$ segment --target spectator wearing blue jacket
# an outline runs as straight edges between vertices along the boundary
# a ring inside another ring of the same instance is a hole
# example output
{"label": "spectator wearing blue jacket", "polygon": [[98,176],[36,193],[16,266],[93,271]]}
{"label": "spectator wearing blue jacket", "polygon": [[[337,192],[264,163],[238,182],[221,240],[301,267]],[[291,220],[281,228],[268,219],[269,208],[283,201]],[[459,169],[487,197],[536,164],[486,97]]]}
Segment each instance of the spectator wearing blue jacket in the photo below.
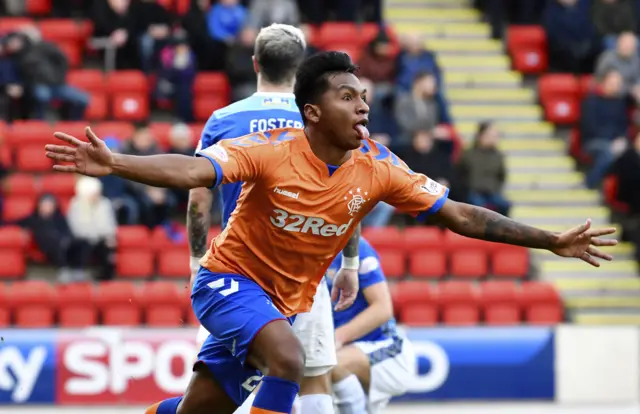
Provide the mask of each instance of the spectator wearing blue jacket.
{"label": "spectator wearing blue jacket", "polygon": [[398,71],[396,79],[398,88],[401,92],[409,92],[412,88],[414,80],[418,74],[427,72],[431,73],[435,76],[439,90],[442,91],[442,72],[437,62],[435,54],[424,47],[423,42],[419,35],[410,35],[403,39],[401,52],[398,56],[397,69]]}
{"label": "spectator wearing blue jacket", "polygon": [[218,3],[209,9],[207,17],[207,24],[210,34],[213,39],[227,43],[232,42],[239,33],[245,24],[247,17],[247,10],[240,4],[238,0],[220,0]]}
{"label": "spectator wearing blue jacket", "polygon": [[623,90],[623,79],[621,73],[611,69],[603,78],[600,89],[589,94],[583,102],[581,114],[581,141],[583,150],[593,157],[593,164],[586,177],[586,185],[590,188],[596,188],[599,184],[616,157],[625,148],[627,130],[629,126],[629,120],[627,114],[627,103]]}
{"label": "spectator wearing blue jacket", "polygon": [[588,73],[592,72],[595,60],[600,50],[600,42],[591,19],[590,8],[591,0],[549,0],[543,15],[543,25],[547,35],[549,52],[549,63],[552,70],[561,72]]}

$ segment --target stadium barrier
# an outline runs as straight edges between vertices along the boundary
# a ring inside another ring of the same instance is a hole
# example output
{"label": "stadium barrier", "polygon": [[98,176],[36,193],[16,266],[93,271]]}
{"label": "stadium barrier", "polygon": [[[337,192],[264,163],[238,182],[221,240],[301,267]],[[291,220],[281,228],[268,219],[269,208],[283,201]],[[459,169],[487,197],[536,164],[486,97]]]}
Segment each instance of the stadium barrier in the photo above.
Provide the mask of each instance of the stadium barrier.
{"label": "stadium barrier", "polygon": [[[406,333],[415,345],[420,375],[411,385],[412,392],[399,399],[417,401],[458,400],[539,400],[563,403],[623,403],[640,402],[640,327],[593,327],[559,326],[554,328],[519,327],[515,328],[461,328],[407,329]],[[188,383],[197,351],[195,344],[195,329],[154,330],[150,329],[100,328],[96,327],[78,331],[38,330],[7,330],[0,332],[0,404],[90,405],[145,404],[182,393]]]}

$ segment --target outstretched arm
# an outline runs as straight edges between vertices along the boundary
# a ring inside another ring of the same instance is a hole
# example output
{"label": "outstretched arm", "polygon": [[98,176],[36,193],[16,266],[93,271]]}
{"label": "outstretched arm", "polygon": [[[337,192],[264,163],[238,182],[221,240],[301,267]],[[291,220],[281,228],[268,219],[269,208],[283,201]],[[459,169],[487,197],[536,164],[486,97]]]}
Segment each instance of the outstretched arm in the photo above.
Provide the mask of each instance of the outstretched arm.
{"label": "outstretched arm", "polygon": [[447,200],[439,211],[434,214],[434,219],[454,232],[467,237],[539,249],[552,249],[557,242],[558,234],[540,229],[520,223],[485,208],[463,203]]}
{"label": "outstretched arm", "polygon": [[213,197],[212,191],[208,188],[195,188],[190,190],[189,195],[187,217],[187,227],[188,239],[191,253],[191,257],[200,259],[206,253],[207,247],[207,238],[208,230],[211,225],[211,215],[210,213]]}
{"label": "outstretched arm", "polygon": [[111,167],[111,173],[126,179],[157,187],[163,187],[189,189],[203,187],[211,187],[216,181],[216,171],[210,161],[205,158],[173,154],[146,156],[133,156],[121,154],[113,154],[114,161]]}
{"label": "outstretched arm", "polygon": [[450,200],[446,200],[440,209],[434,214],[434,218],[452,231],[467,237],[537,249],[547,249],[560,256],[578,258],[596,267],[600,266],[597,258],[610,261],[612,256],[599,250],[596,246],[613,246],[617,244],[617,240],[599,238],[601,236],[615,233],[615,228],[591,229],[591,219],[587,220],[585,224],[581,225],[562,233],[557,233],[543,230],[517,222],[488,209]]}

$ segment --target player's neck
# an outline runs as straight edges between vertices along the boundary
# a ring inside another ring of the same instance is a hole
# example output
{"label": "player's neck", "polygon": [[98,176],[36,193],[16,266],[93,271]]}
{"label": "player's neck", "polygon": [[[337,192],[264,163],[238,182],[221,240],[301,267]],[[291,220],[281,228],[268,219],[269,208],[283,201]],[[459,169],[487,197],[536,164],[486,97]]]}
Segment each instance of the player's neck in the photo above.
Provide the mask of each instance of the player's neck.
{"label": "player's neck", "polygon": [[351,157],[351,151],[346,151],[337,147],[327,144],[331,141],[321,132],[315,129],[311,126],[306,126],[304,130],[312,151],[317,158],[327,164],[337,166],[341,165]]}
{"label": "player's neck", "polygon": [[293,85],[275,85],[260,79],[257,85],[257,92],[262,93],[293,93]]}

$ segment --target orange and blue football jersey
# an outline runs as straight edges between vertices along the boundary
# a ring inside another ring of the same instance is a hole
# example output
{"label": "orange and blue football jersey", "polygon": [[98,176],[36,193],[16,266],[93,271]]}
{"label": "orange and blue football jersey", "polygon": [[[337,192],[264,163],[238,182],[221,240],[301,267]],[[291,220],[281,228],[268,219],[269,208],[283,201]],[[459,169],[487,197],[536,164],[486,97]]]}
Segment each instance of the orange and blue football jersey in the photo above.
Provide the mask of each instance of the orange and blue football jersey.
{"label": "orange and blue football jersey", "polygon": [[285,317],[309,311],[319,282],[337,254],[343,249],[360,220],[381,200],[413,216],[436,213],[446,201],[449,190],[426,176],[412,172],[404,162],[382,145],[372,140],[365,140],[359,150],[354,150],[349,160],[337,167],[329,166],[315,156],[302,129],[282,128],[222,141],[196,154],[210,159],[216,171],[216,181],[211,187],[233,182],[243,182],[241,194],[225,229],[212,243],[200,265],[212,272],[244,275],[257,283],[271,298],[276,307]]}

